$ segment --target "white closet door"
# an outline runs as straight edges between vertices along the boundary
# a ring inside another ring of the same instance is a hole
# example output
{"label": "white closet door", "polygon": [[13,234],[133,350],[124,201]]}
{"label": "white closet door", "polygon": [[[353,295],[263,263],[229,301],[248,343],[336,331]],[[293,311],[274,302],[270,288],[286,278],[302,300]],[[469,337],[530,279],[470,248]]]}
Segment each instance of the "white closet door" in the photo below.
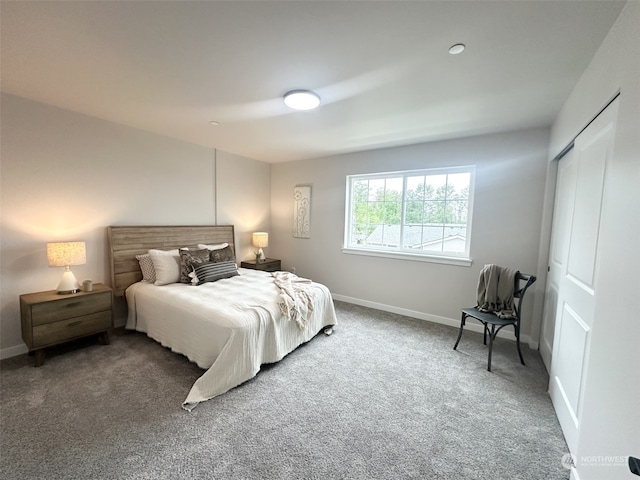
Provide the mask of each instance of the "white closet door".
{"label": "white closet door", "polygon": [[[573,151],[560,160],[558,174],[554,220],[548,292],[549,297],[545,305],[545,314],[555,323],[551,362],[549,392],[570,451],[575,454],[580,426],[584,381],[588,373],[586,369],[594,317],[594,305],[598,290],[596,271],[598,267],[598,244],[603,190],[607,161],[612,154],[618,101],[614,101],[576,138]],[[550,334],[544,325],[544,335]]]}
{"label": "white closet door", "polygon": [[548,372],[551,370],[551,361],[553,349],[557,309],[558,305],[558,293],[562,278],[566,275],[566,267],[568,255],[571,222],[574,206],[574,195],[576,187],[577,169],[573,148],[560,160],[558,165],[551,241],[548,265],[549,269],[547,278],[540,345],[540,352]]}

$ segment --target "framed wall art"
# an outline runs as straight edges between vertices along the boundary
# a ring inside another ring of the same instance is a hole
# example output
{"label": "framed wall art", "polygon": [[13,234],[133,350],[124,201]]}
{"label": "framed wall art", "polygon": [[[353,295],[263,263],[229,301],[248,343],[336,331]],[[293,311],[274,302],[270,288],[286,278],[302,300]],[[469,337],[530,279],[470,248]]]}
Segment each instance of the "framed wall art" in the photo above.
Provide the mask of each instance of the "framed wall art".
{"label": "framed wall art", "polygon": [[311,185],[298,185],[294,187],[294,199],[293,238],[310,238],[310,222],[311,200]]}

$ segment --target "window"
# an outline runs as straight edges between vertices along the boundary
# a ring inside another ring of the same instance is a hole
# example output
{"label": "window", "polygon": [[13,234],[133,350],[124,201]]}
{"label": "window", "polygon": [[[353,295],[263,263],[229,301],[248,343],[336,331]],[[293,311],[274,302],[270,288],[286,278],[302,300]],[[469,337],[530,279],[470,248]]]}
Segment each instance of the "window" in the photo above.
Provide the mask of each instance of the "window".
{"label": "window", "polygon": [[385,254],[435,258],[468,259],[475,167],[461,167],[347,176],[346,220],[344,248],[347,253]]}

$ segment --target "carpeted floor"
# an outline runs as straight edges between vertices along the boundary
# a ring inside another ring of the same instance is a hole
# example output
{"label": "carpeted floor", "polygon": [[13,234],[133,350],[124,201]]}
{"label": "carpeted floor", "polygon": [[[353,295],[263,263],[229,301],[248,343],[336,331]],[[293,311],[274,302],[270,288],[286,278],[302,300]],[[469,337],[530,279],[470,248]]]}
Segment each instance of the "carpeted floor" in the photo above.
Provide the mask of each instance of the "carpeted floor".
{"label": "carpeted floor", "polygon": [[186,413],[180,405],[202,370],[140,333],[115,332],[108,347],[87,340],[48,351],[45,365],[36,369],[27,355],[1,361],[1,424],[0,477],[4,479],[322,479],[485,479],[498,480],[569,479],[569,472],[561,466],[561,457],[568,451],[547,393],[548,378],[538,353],[524,347],[526,366],[519,365],[514,343],[499,339],[494,348],[493,373],[486,372],[486,351],[480,335],[466,331],[457,352],[452,350],[457,331],[451,328],[336,301],[339,324],[331,337],[321,334],[277,364],[265,366],[255,379]]}

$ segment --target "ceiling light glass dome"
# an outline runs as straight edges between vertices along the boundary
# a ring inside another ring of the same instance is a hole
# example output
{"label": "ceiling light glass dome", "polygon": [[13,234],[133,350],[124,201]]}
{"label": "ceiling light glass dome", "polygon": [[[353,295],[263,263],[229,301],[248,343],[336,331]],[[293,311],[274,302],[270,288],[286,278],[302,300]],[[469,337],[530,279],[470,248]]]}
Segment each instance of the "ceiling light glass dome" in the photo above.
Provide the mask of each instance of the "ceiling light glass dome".
{"label": "ceiling light glass dome", "polygon": [[310,110],[319,106],[320,102],[320,97],[314,92],[306,90],[294,90],[287,92],[284,96],[284,103],[290,108],[298,110]]}

